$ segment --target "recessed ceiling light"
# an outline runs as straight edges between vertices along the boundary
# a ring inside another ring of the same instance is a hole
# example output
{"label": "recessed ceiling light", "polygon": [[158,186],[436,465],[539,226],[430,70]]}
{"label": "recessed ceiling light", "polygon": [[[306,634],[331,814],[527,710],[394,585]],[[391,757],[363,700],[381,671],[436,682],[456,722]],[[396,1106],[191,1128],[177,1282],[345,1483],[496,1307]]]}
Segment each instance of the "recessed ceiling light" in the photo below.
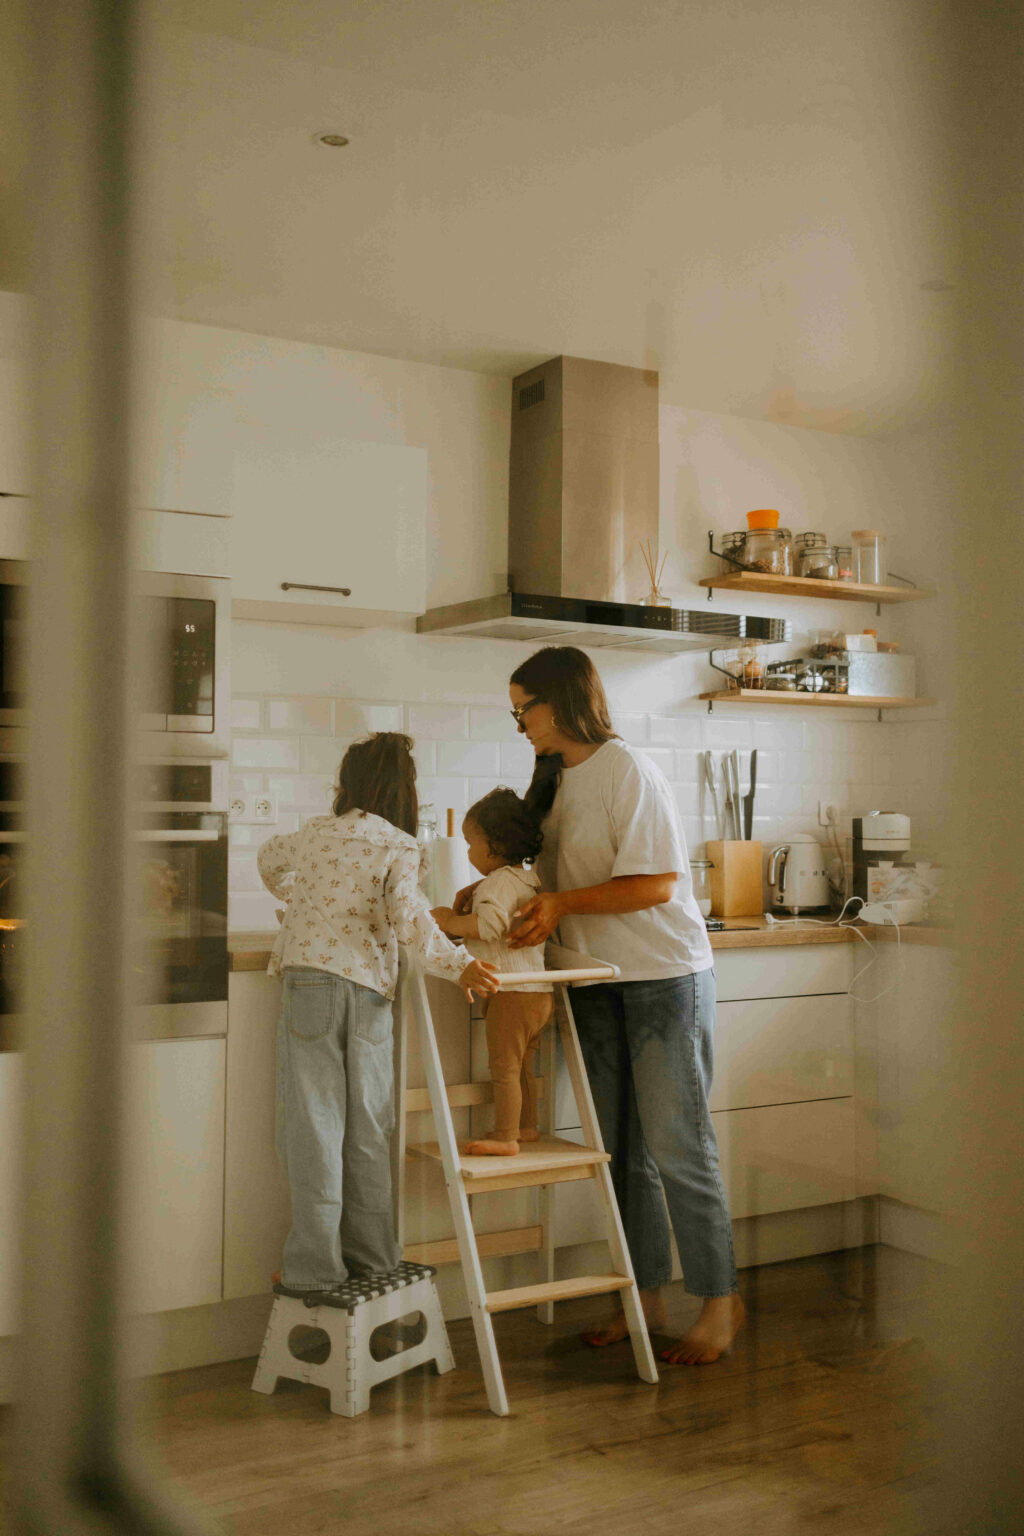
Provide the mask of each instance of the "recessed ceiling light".
{"label": "recessed ceiling light", "polygon": [[923,291],[936,293],[953,291],[954,285],[948,281],[936,278],[925,281],[919,285]]}
{"label": "recessed ceiling light", "polygon": [[348,137],[334,130],[326,130],[314,134],[313,143],[326,147],[336,148],[348,146],[349,142]]}

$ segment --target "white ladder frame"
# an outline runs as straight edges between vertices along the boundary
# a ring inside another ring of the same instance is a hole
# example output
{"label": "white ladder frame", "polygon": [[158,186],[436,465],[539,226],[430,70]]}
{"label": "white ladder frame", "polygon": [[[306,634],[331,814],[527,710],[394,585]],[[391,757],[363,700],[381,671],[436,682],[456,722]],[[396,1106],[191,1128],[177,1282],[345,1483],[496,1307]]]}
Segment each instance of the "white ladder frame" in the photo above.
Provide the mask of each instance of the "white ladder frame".
{"label": "white ladder frame", "polygon": [[[509,1409],[473,1224],[424,977],[418,966],[406,955],[401,996],[416,1016],[423,1064],[464,1279],[490,1410],[498,1416],[508,1416]],[[618,974],[617,968],[550,944],[547,956],[557,967],[542,974],[555,986],[558,1029],[587,1147],[601,1153],[604,1149],[568,996],[568,982],[582,979],[609,980]],[[608,1162],[599,1162],[593,1170],[606,1216],[606,1237],[615,1271],[629,1282],[618,1292],[624,1309],[638,1375],[646,1382],[657,1383],[658,1374],[622,1225]],[[541,1238],[540,1263],[548,1281],[554,1279],[554,1184],[538,1186]],[[544,1043],[546,1089],[543,1116],[546,1130],[553,1130],[555,1116],[554,1033],[550,1030]],[[403,1059],[398,1075],[403,1095],[398,1101],[401,1131],[396,1140],[404,1158],[404,1102],[405,1072]],[[540,1302],[536,1311],[543,1324],[553,1322],[554,1300]],[[398,1207],[402,1207],[403,1176],[395,1181]],[[498,978],[508,985],[522,985],[523,975]]]}

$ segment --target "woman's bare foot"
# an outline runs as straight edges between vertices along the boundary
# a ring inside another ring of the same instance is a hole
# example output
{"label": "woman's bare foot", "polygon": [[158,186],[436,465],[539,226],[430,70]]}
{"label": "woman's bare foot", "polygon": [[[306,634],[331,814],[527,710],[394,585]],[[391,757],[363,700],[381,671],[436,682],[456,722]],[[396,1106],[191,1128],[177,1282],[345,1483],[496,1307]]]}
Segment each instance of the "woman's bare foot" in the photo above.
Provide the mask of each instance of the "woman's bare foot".
{"label": "woman's bare foot", "polygon": [[478,1156],[484,1155],[505,1156],[517,1155],[519,1149],[519,1141],[502,1141],[490,1139],[468,1141],[463,1148],[464,1154]]}
{"label": "woman's bare foot", "polygon": [[540,1137],[539,1129],[520,1127],[518,1133],[518,1138],[520,1143],[527,1142],[536,1142]]}
{"label": "woman's bare foot", "polygon": [[[583,1342],[591,1347],[600,1348],[620,1342],[629,1336],[629,1326],[624,1312],[620,1309],[610,1322],[601,1328],[589,1331],[581,1335]],[[659,1288],[648,1290],[640,1290],[639,1295],[649,1330],[662,1330],[665,1324],[665,1315],[664,1302]]]}
{"label": "woman's bare foot", "polygon": [[679,1340],[661,1352],[660,1359],[668,1363],[699,1365],[713,1363],[729,1350],[745,1319],[745,1307],[738,1292],[724,1297],[706,1298],[697,1321]]}

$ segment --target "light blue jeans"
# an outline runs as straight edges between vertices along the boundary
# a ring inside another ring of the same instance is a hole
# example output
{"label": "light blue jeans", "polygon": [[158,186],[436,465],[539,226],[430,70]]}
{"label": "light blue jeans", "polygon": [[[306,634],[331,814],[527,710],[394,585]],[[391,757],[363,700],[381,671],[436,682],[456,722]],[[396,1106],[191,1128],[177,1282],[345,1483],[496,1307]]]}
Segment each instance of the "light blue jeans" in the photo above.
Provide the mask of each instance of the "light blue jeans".
{"label": "light blue jeans", "polygon": [[276,1149],[291,1191],[292,1225],[284,1246],[282,1280],[286,1286],[310,1291],[331,1289],[353,1272],[388,1272],[401,1261],[393,1221],[390,1144],[394,1121],[394,1088],[391,1003],[372,990],[325,971],[290,967],[284,972],[282,1009],[278,1028]]}
{"label": "light blue jeans", "polygon": [[708,1106],[713,1069],[715,974],[711,969],[685,977],[574,988],[570,998],[605,1148],[611,1155],[613,1180],[638,1286],[650,1290],[671,1279],[669,1220],[677,1242],[687,1291],[702,1298],[731,1294],[737,1287],[731,1223],[719,1166],[717,1144]]}

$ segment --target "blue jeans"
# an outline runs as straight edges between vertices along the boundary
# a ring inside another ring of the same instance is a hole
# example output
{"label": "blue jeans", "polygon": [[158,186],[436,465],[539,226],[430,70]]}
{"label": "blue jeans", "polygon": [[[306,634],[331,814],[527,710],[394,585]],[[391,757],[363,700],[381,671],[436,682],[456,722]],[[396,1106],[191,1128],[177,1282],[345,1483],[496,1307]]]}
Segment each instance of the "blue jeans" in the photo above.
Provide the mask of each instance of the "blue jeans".
{"label": "blue jeans", "polygon": [[330,1289],[354,1272],[387,1272],[401,1260],[393,1220],[390,1143],[394,1122],[394,1088],[391,1003],[374,991],[333,974],[313,969],[288,968],[284,974],[277,1058],[277,1152],[291,1191],[292,1225],[284,1246],[282,1279],[286,1286],[313,1291]]}
{"label": "blue jeans", "polygon": [[573,988],[570,998],[605,1148],[610,1154],[613,1180],[638,1285],[647,1290],[668,1282],[672,1271],[668,1217],[677,1241],[687,1291],[702,1298],[729,1295],[738,1288],[730,1216],[719,1168],[717,1144],[708,1106],[713,1067],[715,976],[711,969],[684,977]]}

